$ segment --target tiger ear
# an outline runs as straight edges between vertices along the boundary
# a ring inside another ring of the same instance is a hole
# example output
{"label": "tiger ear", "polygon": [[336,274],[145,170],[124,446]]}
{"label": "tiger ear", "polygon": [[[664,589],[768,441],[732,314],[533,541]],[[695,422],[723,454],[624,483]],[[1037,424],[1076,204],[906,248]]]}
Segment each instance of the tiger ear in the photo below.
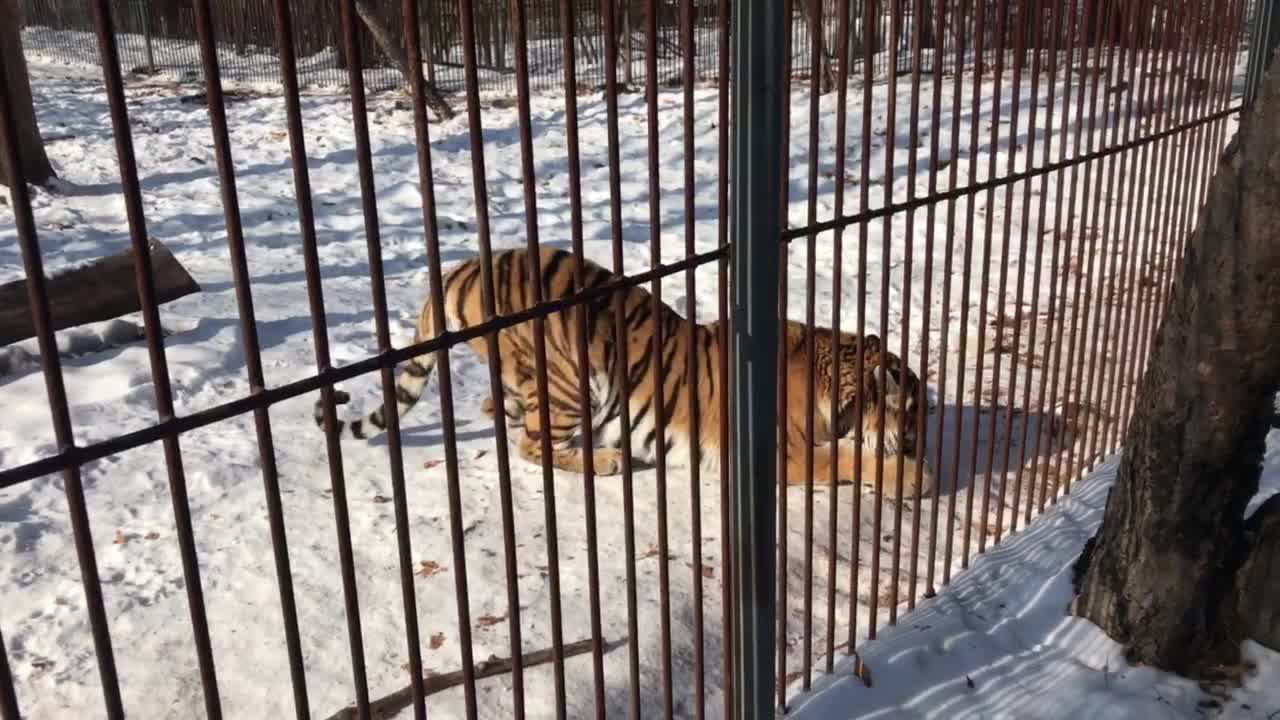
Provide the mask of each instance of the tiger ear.
{"label": "tiger ear", "polygon": [[890,368],[885,374],[885,378],[886,388],[885,386],[886,395],[898,395],[901,391],[901,387],[898,380],[898,372]]}

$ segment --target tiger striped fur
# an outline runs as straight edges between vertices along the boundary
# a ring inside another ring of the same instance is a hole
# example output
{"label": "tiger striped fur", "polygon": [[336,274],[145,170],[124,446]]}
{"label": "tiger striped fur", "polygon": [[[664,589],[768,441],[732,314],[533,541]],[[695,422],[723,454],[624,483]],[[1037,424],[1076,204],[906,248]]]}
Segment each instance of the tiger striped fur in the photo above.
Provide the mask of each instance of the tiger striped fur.
{"label": "tiger striped fur", "polygon": [[[839,482],[853,482],[856,465],[863,464],[862,481],[872,483],[880,416],[877,403],[885,403],[883,480],[886,493],[894,494],[901,462],[905,493],[932,493],[934,481],[926,464],[920,474],[913,456],[923,448],[914,431],[920,379],[873,335],[863,337],[864,371],[860,382],[857,375],[855,335],[842,332],[838,344],[829,328],[815,329],[816,363],[815,438],[805,438],[805,399],[807,392],[807,329],[802,323],[786,322],[782,339],[786,344],[786,380],[790,387],[786,411],[787,479],[792,485],[805,482],[805,445],[814,446],[814,483],[829,484],[832,463],[838,463]],[[716,371],[722,349],[718,323],[696,325],[693,338],[698,376],[698,438],[689,437],[691,406],[688,387],[687,344],[691,340],[684,317],[663,303],[655,316],[651,293],[639,286],[621,291],[627,334],[626,367],[630,390],[629,413],[632,458],[650,464],[656,457],[655,388],[651,349],[655,328],[662,327],[664,381],[662,398],[667,456],[675,461],[715,461],[727,425],[718,412],[725,382]],[[617,474],[622,468],[622,397],[615,379],[619,357],[613,338],[615,303],[609,296],[586,302],[589,403],[596,474]],[[552,462],[555,467],[582,473],[584,465],[577,345],[579,325],[571,309],[549,315],[544,322]],[[534,359],[533,323],[527,322],[497,331],[506,417],[518,428],[518,451],[526,460],[541,462],[541,433]],[[474,258],[453,268],[443,278],[445,328],[453,332],[484,322],[480,260]],[[528,252],[518,248],[493,255],[496,313],[502,315],[528,310],[533,304],[529,284]],[[543,249],[539,258],[543,299],[560,298],[574,293],[574,256],[562,250]],[[437,359],[432,352],[408,360],[398,375],[396,397],[400,417],[418,402]],[[364,418],[344,424],[356,438],[367,438],[386,429],[381,405]],[[422,307],[415,330],[415,343],[437,336],[430,301]],[[596,287],[616,278],[612,273],[585,260],[584,287]],[[855,444],[857,394],[864,398],[862,447]],[[486,340],[482,336],[465,342],[483,359],[487,357]],[[832,386],[839,387],[839,416],[830,417]],[[840,353],[839,378],[832,379],[833,351]],[[879,364],[885,364],[885,388],[879,387]],[[493,398],[486,398],[483,410],[492,416]],[[322,426],[321,405],[317,401],[314,420]],[[830,439],[837,435],[837,457],[832,457]],[[339,404],[350,400],[346,392],[336,392]],[[899,434],[899,419],[904,412],[906,432]]]}

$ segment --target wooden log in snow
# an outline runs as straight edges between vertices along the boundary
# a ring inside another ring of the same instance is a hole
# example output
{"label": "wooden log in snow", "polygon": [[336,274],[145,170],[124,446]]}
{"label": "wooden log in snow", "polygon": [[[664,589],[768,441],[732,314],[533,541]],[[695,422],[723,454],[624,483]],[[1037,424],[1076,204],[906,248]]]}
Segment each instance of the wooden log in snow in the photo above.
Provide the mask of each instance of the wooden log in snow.
{"label": "wooden log in snow", "polygon": [[[133,251],[130,249],[49,278],[45,282],[53,329],[58,330],[113,318],[140,310],[141,306],[137,290]],[[29,300],[26,279],[0,285],[0,347],[35,336]],[[168,249],[159,241],[151,240],[149,244],[152,272],[157,302],[162,304],[199,291],[199,286]]]}

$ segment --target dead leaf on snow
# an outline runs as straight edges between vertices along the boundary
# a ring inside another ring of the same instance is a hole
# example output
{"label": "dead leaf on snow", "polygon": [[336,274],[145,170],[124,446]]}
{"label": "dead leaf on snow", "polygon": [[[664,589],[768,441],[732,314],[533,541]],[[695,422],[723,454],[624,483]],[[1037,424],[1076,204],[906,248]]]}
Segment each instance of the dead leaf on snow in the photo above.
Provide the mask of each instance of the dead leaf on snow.
{"label": "dead leaf on snow", "polygon": [[507,619],[507,614],[503,613],[501,616],[489,615],[488,614],[480,616],[477,620],[477,625],[481,628],[487,628],[498,624]]}
{"label": "dead leaf on snow", "polygon": [[431,577],[445,570],[445,567],[434,561],[420,561],[416,574],[422,577],[427,578]]}

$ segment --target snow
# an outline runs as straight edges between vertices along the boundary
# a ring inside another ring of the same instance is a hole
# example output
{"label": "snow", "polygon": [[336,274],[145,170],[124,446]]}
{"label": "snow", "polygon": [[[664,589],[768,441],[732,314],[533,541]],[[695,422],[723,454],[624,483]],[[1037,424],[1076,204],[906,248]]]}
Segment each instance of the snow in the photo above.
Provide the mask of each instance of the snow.
{"label": "snow", "polygon": [[[130,81],[128,93],[149,235],[166,243],[204,290],[160,309],[177,413],[188,414],[229,402],[249,392],[206,109],[180,100],[198,87],[154,78]],[[253,420],[246,414],[185,434],[180,441],[224,712],[228,717],[275,717],[293,714],[281,618]],[[203,705],[161,447],[152,444],[87,464],[82,473],[126,708],[136,717],[199,717]],[[0,491],[0,621],[23,712],[32,717],[99,717],[101,693],[61,480],[47,477]],[[984,462],[992,442],[1004,447],[1003,425],[978,416],[971,393],[954,398],[956,373],[975,374],[981,288],[973,282],[967,327],[959,323],[960,274],[981,272],[981,252],[963,269],[963,241],[953,244],[953,303],[942,305],[947,212],[935,214],[932,277],[923,277],[925,210],[915,212],[916,247],[909,285],[903,281],[905,217],[868,222],[865,288],[846,280],[841,301],[844,328],[853,330],[858,293],[865,290],[867,328],[900,347],[903,309],[910,309],[910,363],[920,368],[920,318],[930,312],[928,382],[936,389],[936,358],[948,353],[948,396],[932,398],[945,418],[941,475],[959,479],[958,507],[991,476],[992,508],[1009,472],[1032,459],[1022,447],[1023,412],[1014,414],[1012,461]],[[241,86],[227,106],[267,386],[313,375],[315,365],[282,98],[255,86]],[[302,396],[270,408],[312,712],[323,718],[354,698],[324,440],[311,418],[315,396]],[[48,273],[125,249],[128,236],[105,97],[97,70],[36,60],[31,63],[37,110],[64,192],[36,194],[35,216]],[[364,359],[376,348],[348,100],[309,90],[301,101],[332,355],[337,366]],[[491,423],[478,409],[488,390],[488,367],[462,349],[452,354],[467,568],[475,657],[509,656],[502,517]],[[378,697],[407,685],[406,652],[385,439],[343,442],[343,453],[370,693]],[[442,568],[414,576],[422,641],[442,633],[442,644],[422,650],[428,671],[447,672],[460,668],[455,585],[438,397],[434,379],[403,430],[413,560]],[[399,95],[370,98],[373,157],[393,342],[407,343],[427,285],[412,115]],[[131,340],[137,316],[58,334],[76,441],[83,445],[149,426],[157,420],[145,345]],[[692,715],[693,546],[704,561],[707,713],[721,708],[719,476],[702,476],[701,538],[693,538],[687,473],[669,473],[670,592],[676,713]],[[655,473],[635,474],[639,637],[627,639],[622,483],[602,478],[596,487],[605,640],[639,643],[643,703],[661,702]],[[550,646],[550,597],[541,470],[515,458],[511,464],[521,628],[525,652]],[[56,452],[43,383],[30,342],[0,350],[5,413],[0,416],[0,467],[16,467]],[[465,114],[431,128],[442,252],[446,266],[475,254],[475,207]],[[523,247],[527,234],[515,109],[486,104],[483,119],[493,247]],[[545,245],[566,247],[570,234],[562,96],[542,93],[532,106],[539,235]],[[624,262],[629,273],[650,267],[646,135],[642,95],[620,97]],[[565,641],[587,637],[588,597],[583,491],[579,477],[558,473],[555,484]],[[604,102],[597,94],[579,97],[586,255],[608,267],[612,253]],[[872,100],[870,207],[927,191],[930,139],[922,133],[917,177],[906,178],[909,83],[898,87],[893,188],[885,189],[887,85],[876,85]],[[953,84],[944,77],[941,152],[965,179],[1008,167],[1008,125],[989,143],[991,78],[981,83],[982,111],[973,118],[968,79],[959,115],[962,149],[949,147]],[[659,103],[661,261],[684,257],[681,94],[662,91]],[[854,492],[846,486],[838,492],[838,544],[829,545],[828,492],[815,493],[815,567],[836,553],[835,615],[815,602],[814,638],[847,634]],[[699,252],[716,247],[718,97],[713,88],[695,90],[695,228]],[[793,489],[789,504],[788,668],[800,667],[802,618],[804,495]],[[1023,232],[1020,185],[1006,207],[1003,191],[974,197],[976,243],[993,227],[990,294],[996,293],[1006,212],[1014,239]],[[790,221],[797,226],[807,218],[807,96],[792,97]],[[830,322],[834,274],[856,277],[858,245],[855,227],[837,264],[828,232],[818,235],[817,322]],[[820,102],[819,220],[832,216],[835,95]],[[566,661],[569,717],[589,715],[593,696],[589,656]],[[604,656],[606,701],[615,715],[628,705],[627,651],[617,648]],[[0,283],[23,277],[10,208],[0,205]],[[526,671],[527,714],[545,718],[553,708],[551,667]],[[481,717],[509,715],[512,679],[507,675],[478,683]],[[802,319],[806,295],[804,241],[790,246],[788,305]],[[894,504],[865,496],[859,518],[862,563],[880,546],[868,531],[878,510],[889,524]],[[887,561],[878,579],[864,572],[854,594],[864,637],[868,601],[895,583]],[[715,318],[717,277],[713,264],[697,271],[696,314],[701,321]],[[1084,532],[1057,511],[1030,531],[1054,548]],[[850,91],[848,174],[860,176],[862,98]],[[463,691],[454,688],[428,698],[432,717],[460,717]],[[376,376],[343,384],[356,398],[348,414],[377,401]],[[1037,317],[997,299],[989,310],[1048,325],[1043,287]],[[1025,80],[1015,159],[1023,166],[1031,105]],[[687,288],[678,276],[662,283],[663,299],[686,312]],[[950,465],[951,449],[976,435],[981,453]],[[1055,210],[1056,175],[1032,187]],[[978,531],[955,517],[955,546]],[[921,119],[930,117],[932,96],[927,83],[921,94]],[[920,543],[920,576],[928,570],[927,529]],[[1024,332],[1018,370],[1021,385],[1030,346]],[[974,121],[982,140],[974,155],[966,147]],[[813,597],[826,598],[826,573],[818,571]],[[889,327],[879,327],[882,289],[888,299]],[[941,529],[952,506],[946,493],[939,502]],[[1118,192],[1104,199],[1117,211],[1129,200]],[[1044,82],[1037,125],[1047,128]],[[847,188],[846,208],[857,207],[857,185]],[[969,338],[963,366],[955,351],[961,337]],[[1039,262],[1047,278],[1051,258],[1047,243]],[[1039,385],[1041,364],[1032,361],[1029,380]],[[955,207],[962,224],[970,205],[962,199]],[[1034,295],[1028,271],[1023,304]]]}
{"label": "snow", "polygon": [[[869,688],[853,676],[853,659],[842,658],[832,675],[817,679],[811,692],[796,699],[792,707],[795,720],[839,720],[845,718],[1075,718],[1273,718],[1280,709],[1280,653],[1247,640],[1242,659],[1256,667],[1226,698],[1210,696],[1195,682],[1148,667],[1131,666],[1124,658],[1123,648],[1089,621],[1066,614],[1072,597],[1071,568],[1083,546],[1098,528],[1119,460],[1117,455],[1103,463],[1086,481],[1074,486],[1070,495],[1024,531],[984,555],[935,598],[922,603],[908,618],[859,649],[873,680]],[[1280,489],[1280,430],[1269,433],[1260,486],[1249,511]]]}

